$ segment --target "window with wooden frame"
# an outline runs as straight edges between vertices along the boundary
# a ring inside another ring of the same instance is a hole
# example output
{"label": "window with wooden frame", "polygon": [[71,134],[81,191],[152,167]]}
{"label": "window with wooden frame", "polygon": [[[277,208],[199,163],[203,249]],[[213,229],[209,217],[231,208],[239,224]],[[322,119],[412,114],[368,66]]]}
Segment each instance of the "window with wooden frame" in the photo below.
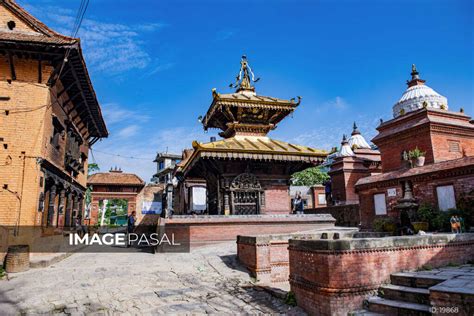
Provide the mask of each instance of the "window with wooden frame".
{"label": "window with wooden frame", "polygon": [[53,134],[50,139],[50,143],[55,149],[59,149],[60,147],[60,137],[62,136],[65,129],[63,125],[60,122],[58,118],[54,116],[52,119],[53,130]]}

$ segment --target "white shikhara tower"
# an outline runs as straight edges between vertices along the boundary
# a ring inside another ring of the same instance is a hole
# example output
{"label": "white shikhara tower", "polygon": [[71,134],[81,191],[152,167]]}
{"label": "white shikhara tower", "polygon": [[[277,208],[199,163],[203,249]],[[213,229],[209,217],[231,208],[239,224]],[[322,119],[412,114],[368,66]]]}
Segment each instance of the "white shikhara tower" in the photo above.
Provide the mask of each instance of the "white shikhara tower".
{"label": "white shikhara tower", "polygon": [[361,134],[357,127],[356,122],[354,122],[353,127],[353,131],[350,138],[349,137],[348,143],[351,149],[371,149],[371,147],[365,139]]}
{"label": "white shikhara tower", "polygon": [[425,80],[420,79],[419,74],[415,65],[412,65],[411,80],[407,82],[408,87],[398,102],[393,107],[393,115],[395,118],[401,115],[423,108],[431,108],[448,110],[448,103],[447,98],[441,95],[425,84]]}

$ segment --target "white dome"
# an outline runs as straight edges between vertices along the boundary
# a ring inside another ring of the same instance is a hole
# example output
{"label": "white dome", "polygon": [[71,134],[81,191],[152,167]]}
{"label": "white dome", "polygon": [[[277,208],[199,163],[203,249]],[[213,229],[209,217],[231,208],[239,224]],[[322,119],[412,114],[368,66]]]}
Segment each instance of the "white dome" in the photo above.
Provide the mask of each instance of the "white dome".
{"label": "white dome", "polygon": [[342,146],[338,156],[344,156],[342,157],[350,156],[354,156],[354,153],[348,143],[347,143],[343,145]]}
{"label": "white dome", "polygon": [[441,95],[428,86],[422,84],[420,85],[415,85],[410,87],[405,91],[400,99],[393,107],[393,116],[397,117],[401,115],[402,109],[406,113],[419,109],[424,107],[424,102],[426,102],[426,106],[433,108],[440,109],[443,107],[446,111],[448,108],[448,103],[447,98]]}
{"label": "white dome", "polygon": [[370,146],[365,139],[361,134],[355,134],[351,136],[348,141],[350,147],[353,148],[368,149],[372,148]]}

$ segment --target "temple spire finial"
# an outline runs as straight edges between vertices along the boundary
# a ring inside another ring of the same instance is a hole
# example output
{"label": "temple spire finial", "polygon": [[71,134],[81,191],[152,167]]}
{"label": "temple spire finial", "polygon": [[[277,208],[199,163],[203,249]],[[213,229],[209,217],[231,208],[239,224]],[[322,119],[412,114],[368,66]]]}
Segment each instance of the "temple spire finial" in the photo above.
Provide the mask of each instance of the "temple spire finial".
{"label": "temple spire finial", "polygon": [[423,85],[425,82],[425,80],[420,79],[418,70],[417,69],[415,64],[412,64],[411,79],[410,81],[407,81],[407,85],[410,87],[417,85]]}
{"label": "temple spire finial", "polygon": [[343,134],[343,136],[341,144],[343,144],[348,143],[346,134]]}
{"label": "temple spire finial", "polygon": [[236,88],[236,92],[244,91],[248,91],[255,92],[255,87],[251,84],[257,82],[261,79],[259,78],[255,79],[255,76],[251,68],[248,63],[247,58],[244,54],[241,59],[241,67],[239,73],[236,77],[236,81],[234,84],[230,84],[229,87],[234,88]]}
{"label": "temple spire finial", "polygon": [[415,79],[419,79],[419,72],[418,72],[415,64],[412,64],[412,73],[411,71],[412,80]]}
{"label": "temple spire finial", "polygon": [[353,135],[360,134],[360,133],[357,126],[355,121],[354,120],[353,126],[353,130],[351,135]]}

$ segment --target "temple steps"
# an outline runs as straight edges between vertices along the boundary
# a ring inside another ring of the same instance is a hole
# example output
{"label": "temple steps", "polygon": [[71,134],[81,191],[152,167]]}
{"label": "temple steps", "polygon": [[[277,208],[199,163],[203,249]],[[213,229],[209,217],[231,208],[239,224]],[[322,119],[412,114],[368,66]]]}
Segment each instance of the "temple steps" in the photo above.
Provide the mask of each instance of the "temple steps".
{"label": "temple steps", "polygon": [[368,316],[380,314],[384,315],[409,316],[431,315],[430,306],[430,295],[429,288],[442,282],[450,278],[447,275],[442,276],[435,274],[440,271],[434,271],[404,272],[390,274],[391,284],[382,285],[379,289],[378,296],[370,297],[364,302],[365,310],[357,311],[352,315]]}
{"label": "temple steps", "polygon": [[429,290],[425,288],[417,288],[397,285],[391,284],[380,287],[379,292],[385,300],[386,299],[401,301],[412,303],[430,305],[429,294]]}
{"label": "temple steps", "polygon": [[370,297],[368,300],[368,310],[371,312],[380,313],[384,315],[395,315],[414,316],[418,316],[431,315],[430,309],[429,305],[413,303],[408,302],[404,301],[392,300],[379,297]]}
{"label": "temple steps", "polygon": [[422,288],[427,289],[431,287],[449,279],[449,277],[443,276],[433,275],[428,272],[400,272],[398,273],[391,274],[391,283],[394,285],[416,288]]}

